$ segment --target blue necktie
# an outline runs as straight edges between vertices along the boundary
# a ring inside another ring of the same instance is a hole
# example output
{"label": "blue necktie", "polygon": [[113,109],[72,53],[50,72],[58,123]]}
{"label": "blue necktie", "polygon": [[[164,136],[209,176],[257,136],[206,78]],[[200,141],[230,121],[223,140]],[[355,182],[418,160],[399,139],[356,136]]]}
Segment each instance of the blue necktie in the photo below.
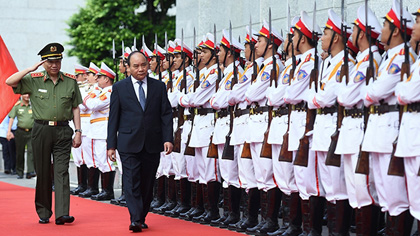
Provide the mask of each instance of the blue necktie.
{"label": "blue necktie", "polygon": [[143,81],[139,81],[136,83],[139,83],[139,98],[140,104],[143,110],[145,110],[145,108],[146,100],[144,91],[142,87]]}

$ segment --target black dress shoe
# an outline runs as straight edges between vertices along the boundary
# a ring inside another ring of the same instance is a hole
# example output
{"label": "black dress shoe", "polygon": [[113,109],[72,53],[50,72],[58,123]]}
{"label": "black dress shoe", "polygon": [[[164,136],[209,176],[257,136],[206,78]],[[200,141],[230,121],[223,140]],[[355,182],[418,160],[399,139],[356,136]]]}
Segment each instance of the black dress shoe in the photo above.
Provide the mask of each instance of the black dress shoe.
{"label": "black dress shoe", "polygon": [[26,174],[26,179],[31,179],[32,177],[36,177],[36,173],[34,172],[30,172]]}
{"label": "black dress shoe", "polygon": [[23,176],[19,175],[18,175],[17,179],[23,179]]}
{"label": "black dress shoe", "polygon": [[62,216],[56,219],[55,224],[58,225],[62,225],[66,223],[71,223],[76,219],[72,216],[64,215],[66,216]]}
{"label": "black dress shoe", "polygon": [[7,174],[11,174],[11,171],[9,170],[4,170],[4,173]]}
{"label": "black dress shoe", "polygon": [[131,222],[130,227],[129,225],[129,230],[133,231],[134,232],[141,232],[142,230],[139,222]]}
{"label": "black dress shoe", "polygon": [[49,219],[47,218],[40,218],[39,221],[40,224],[45,224],[49,223]]}
{"label": "black dress shoe", "polygon": [[145,223],[141,223],[141,228],[144,229],[148,229],[148,225]]}

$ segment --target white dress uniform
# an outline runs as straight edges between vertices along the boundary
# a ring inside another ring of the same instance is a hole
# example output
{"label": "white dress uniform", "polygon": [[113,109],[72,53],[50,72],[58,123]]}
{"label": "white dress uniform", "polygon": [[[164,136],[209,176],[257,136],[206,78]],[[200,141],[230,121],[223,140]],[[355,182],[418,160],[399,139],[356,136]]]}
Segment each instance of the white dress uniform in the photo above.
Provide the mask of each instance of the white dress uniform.
{"label": "white dress uniform", "polygon": [[[212,140],[213,144],[217,145],[218,151],[219,165],[221,176],[224,181],[223,183],[223,187],[226,188],[231,185],[237,188],[240,188],[237,160],[234,149],[234,160],[222,159],[223,150],[225,146],[226,136],[228,134],[230,127],[230,117],[228,112],[227,115],[223,117],[218,117],[216,121]],[[224,74],[224,78],[220,81],[218,90],[212,97],[210,101],[211,106],[218,112],[222,109],[227,109],[229,105],[228,98],[232,90],[232,80],[234,76],[234,62],[225,67]],[[243,73],[243,68],[240,66],[238,60],[235,64],[237,68],[237,77],[239,83],[239,79]]]}
{"label": "white dress uniform", "polygon": [[403,113],[399,134],[399,138],[395,154],[396,156],[404,158],[405,175],[407,183],[407,187],[410,213],[418,220],[420,220],[420,178],[418,174],[420,167],[420,113],[418,113],[420,106],[419,107],[420,95],[420,61],[418,57],[417,60],[411,67],[411,76],[406,80],[397,84],[395,92],[399,103],[402,105],[409,104],[407,111]]}
{"label": "white dress uniform", "polygon": [[237,113],[241,112],[241,115],[237,115],[235,114],[233,130],[231,136],[230,144],[234,146],[234,150],[235,158],[238,162],[238,169],[239,183],[241,188],[249,189],[258,187],[257,186],[252,158],[241,158],[243,147],[244,142],[250,138],[247,137],[251,134],[248,129],[249,115],[249,110],[246,114],[242,114],[242,110],[247,110],[248,103],[245,99],[245,94],[248,88],[252,82],[252,75],[254,72],[254,63],[256,63],[257,71],[257,75],[262,63],[264,59],[261,57],[258,58],[252,63],[248,65],[240,78],[237,83],[233,88],[229,96],[228,102],[232,106],[236,104],[237,105],[236,109]]}
{"label": "white dress uniform", "polygon": [[[72,153],[74,164],[78,167],[91,161],[92,157],[91,141],[86,135],[89,128],[91,111],[82,104],[79,105],[81,122],[82,136],[82,143],[80,147],[76,148],[72,147],[71,151]],[[86,80],[85,82],[78,82],[79,87],[82,98],[86,98],[89,94],[90,91],[93,86],[89,85]],[[73,122],[70,122],[70,126],[74,129],[74,125]]]}
{"label": "white dress uniform", "polygon": [[[301,61],[297,67],[290,85],[286,88],[286,93],[284,98],[286,103],[294,105],[301,104],[307,99],[309,91],[310,74],[314,66],[315,56],[319,57],[319,63],[323,60],[317,55],[314,55],[316,49],[311,49],[301,54]],[[325,196],[325,192],[319,179],[319,174],[316,170],[317,160],[315,152],[310,149],[308,155],[308,166],[304,167],[295,165],[294,168],[295,179],[299,194],[302,200],[309,200],[309,196]],[[293,151],[293,162],[296,156],[299,145],[299,140],[305,135],[309,136],[309,145],[311,148],[312,142],[312,131],[305,134],[306,116],[306,111],[300,109],[292,110],[290,118],[289,139],[289,151]]]}
{"label": "white dress uniform", "polygon": [[[369,175],[355,173],[360,149],[364,135],[363,103],[363,97],[360,91],[366,86],[366,70],[369,66],[369,49],[365,49],[362,53],[361,51],[356,58],[357,63],[349,73],[349,81],[347,86],[343,80],[337,91],[337,100],[345,109],[345,113],[349,114],[359,108],[360,115],[346,115],[343,119],[335,153],[341,155],[344,168],[346,187],[350,206],[353,208],[361,208],[378,202],[376,191],[374,183],[372,166],[371,165]],[[374,70],[376,75],[380,63],[382,59],[377,47],[372,45],[371,49],[373,54]]]}
{"label": "white dress uniform", "polygon": [[[330,56],[323,61],[321,71],[319,75],[319,85],[317,93],[312,89],[307,101],[309,109],[319,109],[315,119],[313,137],[311,150],[315,151],[318,161],[318,169],[322,185],[325,191],[327,201],[334,203],[337,200],[344,200],[348,199],[345,182],[345,178],[343,164],[341,167],[327,166],[325,163],[331,141],[331,135],[335,132],[337,124],[337,111],[325,113],[321,112],[325,108],[330,108],[336,106],[336,92],[339,85],[338,81],[340,77],[340,71],[344,61],[344,50],[343,50],[333,57]],[[349,61],[348,66],[350,72],[354,65],[354,60],[353,62],[349,56]]]}
{"label": "white dress uniform", "polygon": [[[164,153],[161,154],[161,160],[164,159],[164,163],[162,165],[162,171],[165,176],[175,175],[177,180],[181,178],[181,175],[186,177],[186,173],[185,168],[181,168],[179,167],[185,165],[185,160],[184,155],[185,145],[188,140],[184,137],[188,135],[189,129],[188,127],[191,126],[190,121],[185,120],[183,126],[179,128],[183,129],[182,130],[181,135],[181,148],[180,153],[171,152],[168,156]],[[179,102],[179,96],[183,93],[185,93],[185,89],[181,92],[181,83],[183,79],[183,70],[177,72],[172,74],[174,78],[172,82],[173,84],[173,89],[168,92],[168,98],[170,102],[173,109],[177,109]],[[192,70],[190,66],[186,68],[186,76],[187,74],[186,86],[187,90],[193,83],[193,75],[190,74],[191,70]],[[174,132],[176,132],[178,125],[178,117],[174,117]],[[185,109],[184,114],[189,114],[187,109]]]}
{"label": "white dress uniform", "polygon": [[[109,160],[107,156],[106,140],[107,134],[108,123],[109,115],[109,109],[110,99],[112,91],[112,85],[104,88],[99,93],[99,90],[94,90],[86,100],[84,103],[86,107],[92,111],[90,119],[90,128],[87,136],[92,139],[92,149],[93,153],[94,167],[96,167],[103,173],[113,171],[115,171],[115,167],[114,163]],[[117,158],[117,162],[120,170],[121,168],[122,170],[120,161],[118,151],[116,154]]]}
{"label": "white dress uniform", "polygon": [[[267,108],[267,110],[256,113],[250,113],[248,125],[248,130],[249,134],[247,142],[250,143],[251,152],[255,175],[258,189],[267,191],[273,188],[277,187],[274,181],[272,166],[272,159],[260,157],[260,155],[264,138],[264,133],[267,129],[268,125],[268,111],[266,93],[270,83],[270,74],[273,67],[273,59],[271,56],[264,60],[262,69],[259,72],[256,81],[251,84],[245,94],[246,100],[253,110],[254,109]],[[283,70],[285,66],[281,63],[276,63],[278,74],[280,74]],[[281,62],[276,54],[276,62]]]}
{"label": "white dress uniform", "polygon": [[[175,180],[178,180],[182,178],[187,178],[186,162],[187,156],[190,160],[192,157],[184,154],[184,153],[188,139],[188,135],[191,130],[191,119],[184,119],[184,123],[182,127],[181,140],[181,146],[180,153],[172,152],[172,166],[175,173]],[[183,104],[182,101],[184,99],[178,99],[180,105],[185,107],[184,112],[184,117],[191,116],[191,115],[188,109],[189,99],[192,94],[193,90],[193,84],[195,76],[192,70],[192,66],[188,66],[186,69],[186,73],[187,77],[186,84],[187,93],[185,95],[185,90],[180,92],[180,87],[181,83],[178,84],[178,94],[177,92],[178,97],[182,97],[185,99]],[[183,78],[183,71],[180,71],[178,76],[181,81]]]}
{"label": "white dress uniform", "polygon": [[[287,130],[288,124],[288,115],[286,114],[273,116],[271,123],[268,139],[268,143],[272,145],[272,157],[273,172],[276,183],[281,191],[289,196],[293,192],[298,192],[293,171],[293,163],[279,161],[280,150],[283,143],[283,136]],[[276,89],[273,83],[267,90],[267,97],[268,101],[267,104],[274,107],[273,110],[278,110],[281,106],[283,110],[285,105],[284,97],[286,89],[289,85],[290,77],[290,71],[293,67],[292,62],[292,58],[289,58],[285,63],[285,68],[279,76],[277,87]],[[295,56],[297,63],[300,59],[300,55]]]}
{"label": "white dress uniform", "polygon": [[[174,174],[173,170],[171,173],[172,165],[172,160],[171,158],[173,154],[172,153],[167,156],[165,152],[161,152],[159,165],[156,174],[156,178],[161,178],[159,177],[165,176],[169,177],[169,175],[174,175]],[[171,75],[167,72],[163,78],[163,80],[167,86],[169,79],[171,79],[173,84],[172,83],[174,89],[177,81],[176,79],[179,71],[177,70],[172,72],[172,78],[168,77]],[[168,92],[168,98],[172,107],[172,108],[176,108],[177,104],[176,98],[178,98],[172,93],[173,89],[169,91]],[[176,131],[177,127],[177,122],[178,118],[174,116],[173,121],[173,128],[174,132]]]}
{"label": "white dress uniform", "polygon": [[[388,211],[391,216],[396,216],[405,211],[409,208],[405,178],[397,176],[392,176],[387,174],[392,151],[392,144],[397,137],[399,126],[399,115],[398,111],[393,111],[383,114],[370,114],[368,124],[362,146],[362,151],[370,152],[372,163],[374,167],[373,172],[380,205],[383,211]],[[398,98],[394,95],[395,87],[400,80],[400,76],[401,66],[404,60],[404,43],[397,46],[388,50],[388,56],[381,64],[379,68],[379,74],[376,81],[371,81],[363,93],[365,106],[378,105],[382,102],[388,105],[395,105]],[[415,60],[411,54],[410,59],[410,64]]]}
{"label": "white dress uniform", "polygon": [[[214,112],[206,112],[206,114],[197,112],[194,118],[190,142],[188,146],[196,148],[195,149],[196,166],[199,177],[199,183],[204,184],[214,181],[221,181],[219,169],[217,168],[218,164],[218,158],[208,158],[207,155],[210,142],[210,138],[214,129]],[[216,64],[208,68],[205,74],[204,79],[193,95],[190,100],[192,106],[198,109],[211,109],[210,100],[214,92],[218,75],[217,66]]]}
{"label": "white dress uniform", "polygon": [[[186,155],[184,155],[185,159],[185,172],[186,176],[190,182],[195,182],[199,180],[199,175],[198,171],[196,167],[196,160],[194,156]],[[193,89],[194,83],[192,83],[188,92],[186,95],[180,94],[181,96],[179,99],[179,104],[184,107],[188,107],[193,109],[195,108],[191,106],[191,98],[195,96],[194,95]],[[190,132],[192,128],[192,124],[191,120],[184,120],[183,130]],[[181,150],[185,150],[186,146],[184,146],[187,142],[188,137],[188,133],[187,132],[185,137],[184,132],[183,133],[182,137]],[[200,75],[199,74],[200,83],[203,81],[207,68],[204,67],[204,68],[199,71]]]}

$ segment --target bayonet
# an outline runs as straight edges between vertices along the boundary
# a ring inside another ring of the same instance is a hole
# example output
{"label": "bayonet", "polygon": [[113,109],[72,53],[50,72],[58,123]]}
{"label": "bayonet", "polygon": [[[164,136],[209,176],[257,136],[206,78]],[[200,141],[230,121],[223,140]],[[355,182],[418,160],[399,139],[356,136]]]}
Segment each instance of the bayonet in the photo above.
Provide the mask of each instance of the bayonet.
{"label": "bayonet", "polygon": [[124,57],[125,51],[124,45],[124,41],[122,41],[122,57]]}
{"label": "bayonet", "polygon": [[112,43],[112,50],[113,60],[115,60],[116,53],[115,46],[115,42],[113,38]]}
{"label": "bayonet", "polygon": [[137,49],[136,46],[136,37],[135,36],[133,42],[133,46],[136,50]]}

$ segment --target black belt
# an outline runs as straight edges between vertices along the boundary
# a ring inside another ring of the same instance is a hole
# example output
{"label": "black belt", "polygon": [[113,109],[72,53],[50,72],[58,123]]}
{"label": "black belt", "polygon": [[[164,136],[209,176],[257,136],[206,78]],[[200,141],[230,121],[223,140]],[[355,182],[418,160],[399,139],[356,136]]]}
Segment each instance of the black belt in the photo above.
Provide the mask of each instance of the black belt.
{"label": "black belt", "polygon": [[66,126],[68,125],[68,121],[55,121],[39,120],[35,120],[36,123],[44,125],[53,126]]}
{"label": "black belt", "polygon": [[272,115],[273,119],[275,117],[280,117],[284,115],[287,115],[289,111],[288,106],[284,106],[286,107],[280,107],[277,109],[272,111]]}
{"label": "black belt", "polygon": [[292,105],[292,111],[305,111],[307,110],[307,106],[306,102],[303,102],[303,101],[295,105]]}
{"label": "black belt", "polygon": [[184,115],[184,120],[192,120],[192,115]]}
{"label": "black belt", "polygon": [[250,108],[250,115],[259,114],[263,114],[263,112],[267,112],[269,109],[269,107],[268,106],[264,106],[262,107],[258,107]]}
{"label": "black belt", "polygon": [[338,111],[337,110],[337,109],[334,105],[333,107],[319,108],[317,110],[317,114],[332,114]]}
{"label": "black belt", "polygon": [[172,110],[173,118],[179,117],[178,116],[178,109],[176,108],[172,108]]}
{"label": "black belt", "polygon": [[27,129],[29,128],[23,128],[19,127],[17,128],[26,132],[29,132],[33,129],[31,128]]}
{"label": "black belt", "polygon": [[364,113],[363,109],[353,108],[351,109],[344,109],[344,116],[347,117],[351,116],[353,118],[362,118]]}
{"label": "black belt", "polygon": [[220,118],[227,117],[229,115],[229,111],[225,108],[223,109],[222,109],[218,111],[216,111],[216,118]]}
{"label": "black belt", "polygon": [[384,114],[390,112],[399,111],[399,105],[394,105],[382,104],[378,106],[375,106],[373,105],[369,107],[369,114]]}
{"label": "black belt", "polygon": [[237,109],[234,111],[234,115],[235,117],[239,117],[245,114],[249,114],[250,110],[251,109],[246,108],[248,109]]}
{"label": "black belt", "polygon": [[419,112],[420,110],[420,102],[413,102],[415,103],[408,104],[407,107],[407,111],[410,112]]}
{"label": "black belt", "polygon": [[210,108],[199,108],[198,107],[197,112],[196,114],[201,115],[206,115],[210,113],[214,113],[214,109]]}

